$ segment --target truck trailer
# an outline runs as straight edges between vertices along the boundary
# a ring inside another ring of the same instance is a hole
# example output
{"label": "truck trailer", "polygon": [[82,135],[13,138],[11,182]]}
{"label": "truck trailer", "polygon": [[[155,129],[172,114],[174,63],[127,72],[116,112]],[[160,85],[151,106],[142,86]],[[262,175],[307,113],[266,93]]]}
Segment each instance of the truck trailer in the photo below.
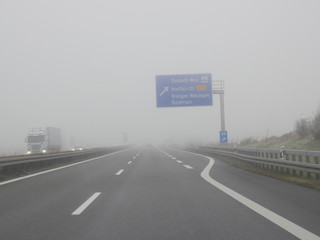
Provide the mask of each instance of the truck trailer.
{"label": "truck trailer", "polygon": [[59,152],[61,149],[61,131],[59,128],[51,127],[47,127],[45,128],[33,128],[28,134],[26,140],[27,144],[28,154],[44,153],[53,152]]}

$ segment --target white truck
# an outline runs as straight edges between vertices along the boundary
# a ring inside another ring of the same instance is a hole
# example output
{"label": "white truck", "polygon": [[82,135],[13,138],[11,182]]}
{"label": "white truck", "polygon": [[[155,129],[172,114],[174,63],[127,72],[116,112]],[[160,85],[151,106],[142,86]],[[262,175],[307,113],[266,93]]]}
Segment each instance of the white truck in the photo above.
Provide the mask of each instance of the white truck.
{"label": "white truck", "polygon": [[45,128],[33,128],[28,134],[26,140],[27,144],[28,154],[40,153],[55,152],[59,152],[61,149],[61,130],[58,128],[51,127],[47,127]]}

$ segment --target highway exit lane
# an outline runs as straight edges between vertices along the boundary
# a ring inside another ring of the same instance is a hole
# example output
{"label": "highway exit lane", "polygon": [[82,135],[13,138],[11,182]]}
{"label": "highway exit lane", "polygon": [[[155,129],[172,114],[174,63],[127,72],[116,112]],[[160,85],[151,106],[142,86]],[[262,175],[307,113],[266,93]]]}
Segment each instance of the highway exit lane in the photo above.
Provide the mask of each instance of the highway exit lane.
{"label": "highway exit lane", "polygon": [[[211,178],[245,196],[257,203],[275,212],[289,220],[320,236],[320,229],[319,225],[320,221],[320,207],[319,202],[320,196],[320,192],[294,184],[282,181],[265,176],[253,173],[233,167],[217,158],[210,172]],[[174,149],[166,148],[165,150],[170,154],[174,155],[178,158],[183,158],[188,163],[194,166],[200,173],[208,161],[204,156],[200,162],[199,155]]]}

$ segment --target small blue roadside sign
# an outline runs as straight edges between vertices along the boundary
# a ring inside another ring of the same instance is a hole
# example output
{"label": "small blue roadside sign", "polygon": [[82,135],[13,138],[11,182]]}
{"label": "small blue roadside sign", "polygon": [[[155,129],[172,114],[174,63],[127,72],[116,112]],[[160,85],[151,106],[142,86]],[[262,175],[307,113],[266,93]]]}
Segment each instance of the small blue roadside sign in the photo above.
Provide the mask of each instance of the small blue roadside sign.
{"label": "small blue roadside sign", "polygon": [[220,131],[220,143],[228,143],[228,136],[227,131],[223,130],[225,131]]}
{"label": "small blue roadside sign", "polygon": [[184,74],[182,75],[160,75],[156,76],[156,86],[157,106],[158,108],[165,107],[175,107],[198,106],[208,106],[212,105],[212,80],[211,74]]}

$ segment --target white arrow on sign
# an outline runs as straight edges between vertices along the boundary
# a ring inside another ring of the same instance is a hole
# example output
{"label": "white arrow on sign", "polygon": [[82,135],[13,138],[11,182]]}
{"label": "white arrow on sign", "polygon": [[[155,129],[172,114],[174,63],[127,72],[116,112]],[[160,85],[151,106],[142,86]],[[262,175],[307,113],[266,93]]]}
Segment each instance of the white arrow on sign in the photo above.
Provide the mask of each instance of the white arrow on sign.
{"label": "white arrow on sign", "polygon": [[164,89],[160,94],[161,97],[164,93],[169,91],[169,86],[165,87],[164,88]]}

